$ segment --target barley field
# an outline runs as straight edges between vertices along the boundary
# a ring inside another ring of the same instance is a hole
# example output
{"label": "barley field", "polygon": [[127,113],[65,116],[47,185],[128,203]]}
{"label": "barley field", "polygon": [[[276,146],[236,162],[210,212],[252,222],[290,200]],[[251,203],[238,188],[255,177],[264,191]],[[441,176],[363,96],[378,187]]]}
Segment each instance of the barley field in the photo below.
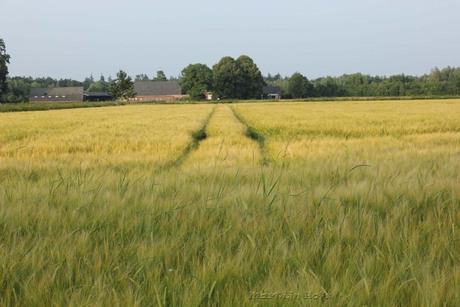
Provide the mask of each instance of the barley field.
{"label": "barley field", "polygon": [[202,104],[198,105],[132,105],[112,107],[34,112],[0,113],[0,306],[226,306],[460,306],[460,100],[421,101]]}

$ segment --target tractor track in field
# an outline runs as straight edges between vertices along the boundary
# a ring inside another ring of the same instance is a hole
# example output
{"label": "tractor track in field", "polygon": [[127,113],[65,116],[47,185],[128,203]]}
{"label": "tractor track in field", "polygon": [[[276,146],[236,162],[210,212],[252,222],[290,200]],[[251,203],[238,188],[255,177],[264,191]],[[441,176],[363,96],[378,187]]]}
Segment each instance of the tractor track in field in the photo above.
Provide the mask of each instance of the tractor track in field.
{"label": "tractor track in field", "polygon": [[260,152],[261,157],[260,162],[263,165],[268,165],[269,163],[265,141],[265,139],[263,135],[258,132],[257,131],[254,127],[249,124],[237,113],[233,107],[229,107],[232,112],[234,116],[246,129],[246,131],[245,136],[252,140],[254,140],[258,145]]}
{"label": "tractor track in field", "polygon": [[182,151],[180,155],[175,159],[171,161],[160,167],[160,171],[165,171],[173,168],[180,167],[192,152],[198,148],[200,143],[208,137],[206,131],[210,120],[215,112],[216,106],[214,106],[210,113],[207,116],[203,122],[203,125],[196,131],[191,134],[192,138],[191,142],[187,144],[187,145]]}
{"label": "tractor track in field", "polygon": [[[175,168],[180,168],[193,152],[197,150],[201,143],[209,137],[207,131],[211,120],[215,115],[218,105],[216,104],[204,120],[202,126],[196,131],[191,134],[192,139],[182,151],[178,157],[171,161],[157,168],[161,171],[166,171]],[[265,139],[262,135],[258,133],[256,129],[248,124],[231,106],[225,106],[230,110],[234,120],[243,126],[245,131],[241,136],[256,142],[260,153],[260,164],[264,165],[268,165],[268,159],[266,154]]]}

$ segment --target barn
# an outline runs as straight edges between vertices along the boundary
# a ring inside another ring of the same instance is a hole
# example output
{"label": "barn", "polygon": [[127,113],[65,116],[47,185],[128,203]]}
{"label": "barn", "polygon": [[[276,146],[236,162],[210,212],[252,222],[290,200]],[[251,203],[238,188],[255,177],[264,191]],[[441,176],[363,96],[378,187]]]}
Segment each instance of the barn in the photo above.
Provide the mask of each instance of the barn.
{"label": "barn", "polygon": [[281,99],[282,90],[281,87],[277,86],[267,86],[263,87],[263,98],[266,99]]}
{"label": "barn", "polygon": [[113,96],[110,94],[106,92],[84,92],[84,101],[91,102],[96,102],[109,101],[113,100]]}
{"label": "barn", "polygon": [[134,88],[135,96],[134,101],[153,101],[164,100],[169,101],[178,100],[183,97],[180,85],[177,81],[135,81],[134,84]]}
{"label": "barn", "polygon": [[84,92],[83,87],[58,87],[54,88],[31,88],[29,96],[29,102],[33,103],[52,102],[82,102],[84,99]]}

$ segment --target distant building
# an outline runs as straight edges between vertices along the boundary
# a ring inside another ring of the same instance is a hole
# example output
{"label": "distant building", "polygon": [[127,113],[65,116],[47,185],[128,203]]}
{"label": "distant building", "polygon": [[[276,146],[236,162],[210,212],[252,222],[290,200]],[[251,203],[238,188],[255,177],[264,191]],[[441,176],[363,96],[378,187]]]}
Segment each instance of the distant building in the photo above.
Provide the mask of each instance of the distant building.
{"label": "distant building", "polygon": [[33,103],[50,102],[80,102],[84,101],[84,94],[83,87],[60,87],[55,88],[31,88],[29,96],[29,102]]}
{"label": "distant building", "polygon": [[210,101],[211,100],[213,99],[213,93],[208,91],[204,93],[205,99],[206,100]]}
{"label": "distant building", "polygon": [[135,81],[134,86],[135,98],[132,99],[135,101],[147,101],[170,100],[178,100],[183,97],[180,85],[177,81]]}
{"label": "distant building", "polygon": [[113,96],[108,93],[104,92],[84,92],[83,97],[84,95],[84,101],[93,102],[105,101],[109,101],[113,100]]}
{"label": "distant building", "polygon": [[281,87],[277,86],[267,86],[263,87],[263,98],[266,99],[281,99],[282,90]]}

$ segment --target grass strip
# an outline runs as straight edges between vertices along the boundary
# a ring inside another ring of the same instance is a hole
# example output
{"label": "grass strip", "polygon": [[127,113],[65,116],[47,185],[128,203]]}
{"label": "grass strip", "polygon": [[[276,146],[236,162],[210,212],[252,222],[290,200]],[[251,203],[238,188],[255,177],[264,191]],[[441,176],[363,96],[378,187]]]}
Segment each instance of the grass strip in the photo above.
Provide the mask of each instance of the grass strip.
{"label": "grass strip", "polygon": [[100,107],[115,106],[125,105],[126,103],[118,101],[107,101],[105,102],[74,102],[62,103],[58,102],[46,103],[0,103],[0,112],[15,112],[38,111],[58,110],[65,109],[88,108]]}

